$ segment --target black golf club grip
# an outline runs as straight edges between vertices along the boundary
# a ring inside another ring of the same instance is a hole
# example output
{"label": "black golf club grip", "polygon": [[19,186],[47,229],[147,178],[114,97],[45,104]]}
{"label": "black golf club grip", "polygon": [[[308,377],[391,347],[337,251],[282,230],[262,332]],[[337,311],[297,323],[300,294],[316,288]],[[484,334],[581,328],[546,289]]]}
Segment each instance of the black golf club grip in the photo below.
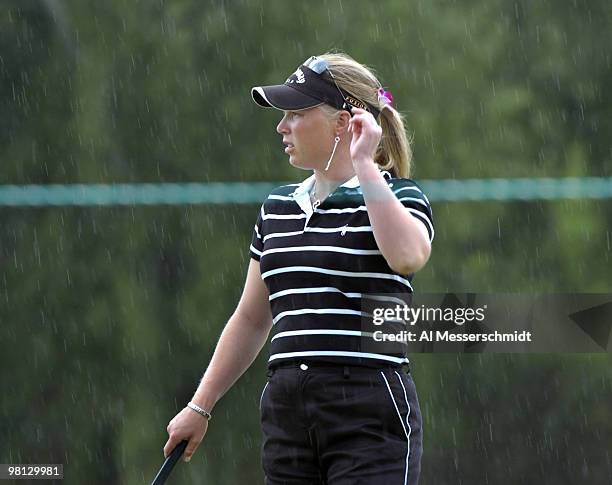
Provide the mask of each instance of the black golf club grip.
{"label": "black golf club grip", "polygon": [[188,441],[184,440],[179,443],[172,451],[165,460],[159,471],[155,477],[151,485],[163,485],[166,481],[176,463],[180,458],[183,454],[188,443]]}

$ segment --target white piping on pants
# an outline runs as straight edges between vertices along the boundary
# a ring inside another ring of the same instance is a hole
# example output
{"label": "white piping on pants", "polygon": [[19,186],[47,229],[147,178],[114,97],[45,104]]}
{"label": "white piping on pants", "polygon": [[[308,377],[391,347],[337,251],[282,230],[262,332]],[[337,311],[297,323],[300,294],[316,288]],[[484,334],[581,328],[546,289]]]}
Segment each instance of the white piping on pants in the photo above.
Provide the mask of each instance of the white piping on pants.
{"label": "white piping on pants", "polygon": [[267,381],[263,389],[260,397],[260,401],[259,405],[260,411],[261,413],[262,407],[262,402],[264,394],[268,386],[269,382],[270,381]]}
{"label": "white piping on pants", "polygon": [[[407,483],[408,473],[408,463],[410,451],[410,433],[406,429],[405,425],[398,407],[390,387],[387,379],[382,370],[380,373],[384,380],[390,396],[400,421],[402,428],[407,439],[407,450],[405,472],[405,476],[404,485],[408,484]],[[411,408],[408,405],[409,413]],[[404,387],[403,384],[402,382],[402,387]]]}
{"label": "white piping on pants", "polygon": [[[411,427],[409,423],[409,417],[411,412],[411,408],[407,397],[407,393],[404,385],[400,375],[397,371],[394,371],[403,389],[404,395],[408,410],[406,417],[406,424],[408,427],[408,452],[406,460],[407,464],[407,471],[408,469],[408,464],[410,453],[410,443]],[[407,480],[407,474],[406,477]]]}

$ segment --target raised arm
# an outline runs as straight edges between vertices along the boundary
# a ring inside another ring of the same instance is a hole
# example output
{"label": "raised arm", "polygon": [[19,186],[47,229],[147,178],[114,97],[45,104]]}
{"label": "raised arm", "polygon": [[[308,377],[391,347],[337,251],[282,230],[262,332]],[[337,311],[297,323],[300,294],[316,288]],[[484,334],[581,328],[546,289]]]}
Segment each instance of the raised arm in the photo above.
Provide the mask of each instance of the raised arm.
{"label": "raised arm", "polygon": [[395,196],[385,181],[374,161],[374,155],[382,135],[382,129],[370,113],[362,109],[353,108],[354,115],[349,122],[349,130],[352,134],[350,150],[353,167],[359,179],[375,239],[382,254],[390,267],[398,273],[405,275],[414,273],[423,267],[430,257],[431,247],[429,236],[424,224],[409,213]]}

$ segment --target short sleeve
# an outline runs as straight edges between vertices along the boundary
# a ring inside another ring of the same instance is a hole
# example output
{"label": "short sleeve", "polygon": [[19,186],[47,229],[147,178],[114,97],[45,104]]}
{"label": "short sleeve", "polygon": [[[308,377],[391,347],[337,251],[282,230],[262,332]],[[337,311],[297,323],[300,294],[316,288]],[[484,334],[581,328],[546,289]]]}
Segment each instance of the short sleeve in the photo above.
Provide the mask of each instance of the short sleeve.
{"label": "short sleeve", "polygon": [[253,260],[259,261],[261,257],[263,250],[263,222],[264,208],[262,204],[256,223],[254,227],[250,248],[250,255]]}
{"label": "short sleeve", "polygon": [[434,226],[432,209],[428,199],[421,188],[413,181],[409,179],[394,179],[390,184],[391,189],[398,199],[416,219],[423,223],[429,236],[430,242],[434,240]]}

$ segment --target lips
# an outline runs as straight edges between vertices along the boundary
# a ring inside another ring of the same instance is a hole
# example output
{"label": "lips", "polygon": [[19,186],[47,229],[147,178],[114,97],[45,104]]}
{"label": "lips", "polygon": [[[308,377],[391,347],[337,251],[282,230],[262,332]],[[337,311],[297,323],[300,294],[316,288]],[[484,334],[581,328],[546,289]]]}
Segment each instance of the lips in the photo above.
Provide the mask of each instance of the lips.
{"label": "lips", "polygon": [[287,141],[283,140],[283,144],[285,145],[285,153],[287,153],[293,149],[294,147],[295,146],[291,143]]}

